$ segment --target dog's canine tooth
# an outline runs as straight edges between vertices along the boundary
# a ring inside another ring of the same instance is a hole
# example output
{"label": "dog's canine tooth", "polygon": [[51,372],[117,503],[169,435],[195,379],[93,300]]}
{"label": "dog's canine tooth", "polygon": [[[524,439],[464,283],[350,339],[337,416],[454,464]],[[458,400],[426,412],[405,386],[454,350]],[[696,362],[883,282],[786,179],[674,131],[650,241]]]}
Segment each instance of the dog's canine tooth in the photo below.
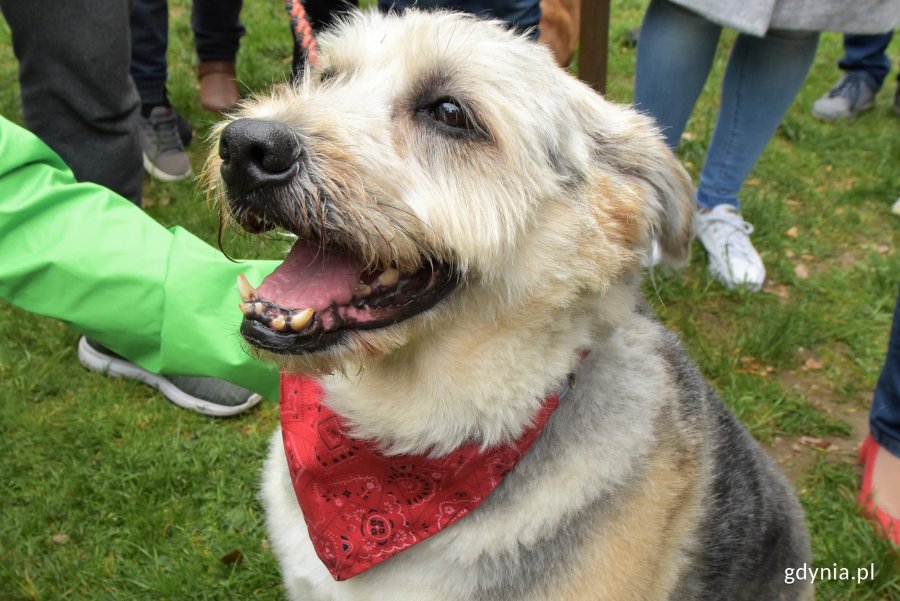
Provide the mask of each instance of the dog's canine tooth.
{"label": "dog's canine tooth", "polygon": [[282,331],[286,329],[287,325],[287,321],[283,316],[279,315],[271,320],[270,325],[271,329],[278,331]]}
{"label": "dog's canine tooth", "polygon": [[256,302],[254,305],[254,310],[256,314],[262,315],[264,311],[265,308],[262,302]]}
{"label": "dog's canine tooth", "polygon": [[290,325],[293,330],[298,331],[302,330],[311,320],[314,314],[313,309],[309,308],[293,314],[290,320]]}
{"label": "dog's canine tooth", "polygon": [[393,268],[388,268],[378,276],[377,280],[380,285],[387,286],[393,286],[399,281],[400,277],[400,273],[397,269]]}
{"label": "dog's canine tooth", "polygon": [[368,285],[361,282],[357,285],[354,295],[354,298],[358,299],[367,296],[371,293],[371,287]]}
{"label": "dog's canine tooth", "polygon": [[255,290],[249,282],[244,274],[239,274],[237,278],[238,288],[242,299],[245,303],[256,300],[256,295]]}
{"label": "dog's canine tooth", "polygon": [[250,315],[254,313],[254,305],[251,303],[246,302],[238,304],[238,306],[241,311],[245,316]]}

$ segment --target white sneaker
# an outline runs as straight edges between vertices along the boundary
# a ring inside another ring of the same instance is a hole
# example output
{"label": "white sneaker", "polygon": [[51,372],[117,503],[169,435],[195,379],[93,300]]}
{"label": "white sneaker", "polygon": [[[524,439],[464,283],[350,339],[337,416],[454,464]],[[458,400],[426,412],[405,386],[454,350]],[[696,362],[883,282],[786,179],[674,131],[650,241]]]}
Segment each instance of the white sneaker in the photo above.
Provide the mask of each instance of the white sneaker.
{"label": "white sneaker", "polygon": [[695,212],[694,221],[695,233],[707,251],[709,259],[709,270],[715,277],[729,288],[736,286],[744,286],[753,291],[759,291],[765,280],[765,269],[761,259],[751,242],[749,236],[753,231],[753,226],[745,221],[735,207],[722,203],[712,209]]}

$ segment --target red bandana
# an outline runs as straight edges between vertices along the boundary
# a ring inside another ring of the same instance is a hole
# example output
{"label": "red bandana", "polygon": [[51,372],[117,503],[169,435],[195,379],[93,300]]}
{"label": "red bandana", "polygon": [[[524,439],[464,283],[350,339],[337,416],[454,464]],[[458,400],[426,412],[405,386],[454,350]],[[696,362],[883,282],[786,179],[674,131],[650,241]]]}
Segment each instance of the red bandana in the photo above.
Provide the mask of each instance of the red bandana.
{"label": "red bandana", "polygon": [[352,577],[435,534],[477,508],[532,446],[559,402],[559,394],[548,396],[532,424],[514,444],[482,450],[478,444],[464,445],[446,456],[436,459],[425,456],[383,456],[372,443],[351,438],[344,433],[341,419],[322,403],[323,392],[316,380],[282,373],[280,412],[285,449],[292,482],[316,553],[334,578],[339,581]]}

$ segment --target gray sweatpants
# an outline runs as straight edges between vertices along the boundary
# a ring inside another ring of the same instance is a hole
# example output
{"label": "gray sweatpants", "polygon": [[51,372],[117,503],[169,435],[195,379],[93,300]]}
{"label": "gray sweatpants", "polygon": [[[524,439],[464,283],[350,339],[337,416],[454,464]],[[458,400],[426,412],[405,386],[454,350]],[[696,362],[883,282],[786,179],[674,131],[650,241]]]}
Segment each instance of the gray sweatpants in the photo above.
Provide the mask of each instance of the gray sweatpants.
{"label": "gray sweatpants", "polygon": [[18,59],[22,102],[26,126],[61,156],[73,171],[78,180],[100,184],[141,205],[142,157],[138,136],[140,101],[129,73],[131,56],[129,20],[131,3],[127,0],[0,0],[0,6],[12,32],[14,52]]}

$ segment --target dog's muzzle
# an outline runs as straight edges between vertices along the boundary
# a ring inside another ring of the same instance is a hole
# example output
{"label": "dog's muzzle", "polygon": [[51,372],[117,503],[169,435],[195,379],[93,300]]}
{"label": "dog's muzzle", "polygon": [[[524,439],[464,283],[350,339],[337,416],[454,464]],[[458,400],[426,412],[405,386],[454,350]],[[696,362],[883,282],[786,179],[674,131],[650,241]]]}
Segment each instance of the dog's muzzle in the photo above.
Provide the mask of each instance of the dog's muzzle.
{"label": "dog's muzzle", "polygon": [[396,264],[378,265],[354,246],[354,236],[344,236],[307,217],[340,210],[340,205],[316,198],[323,205],[307,213],[297,208],[304,200],[302,187],[295,185],[304,163],[304,149],[295,132],[287,124],[261,119],[239,119],[224,127],[219,140],[220,173],[225,186],[228,205],[236,222],[251,233],[259,233],[280,227],[297,235],[298,239],[283,262],[254,290],[244,278],[241,283],[243,322],[240,330],[245,339],[259,348],[282,354],[302,354],[316,352],[337,343],[349,332],[387,327],[430,309],[452,291],[460,279],[451,266],[424,255],[419,265],[402,269]]}

